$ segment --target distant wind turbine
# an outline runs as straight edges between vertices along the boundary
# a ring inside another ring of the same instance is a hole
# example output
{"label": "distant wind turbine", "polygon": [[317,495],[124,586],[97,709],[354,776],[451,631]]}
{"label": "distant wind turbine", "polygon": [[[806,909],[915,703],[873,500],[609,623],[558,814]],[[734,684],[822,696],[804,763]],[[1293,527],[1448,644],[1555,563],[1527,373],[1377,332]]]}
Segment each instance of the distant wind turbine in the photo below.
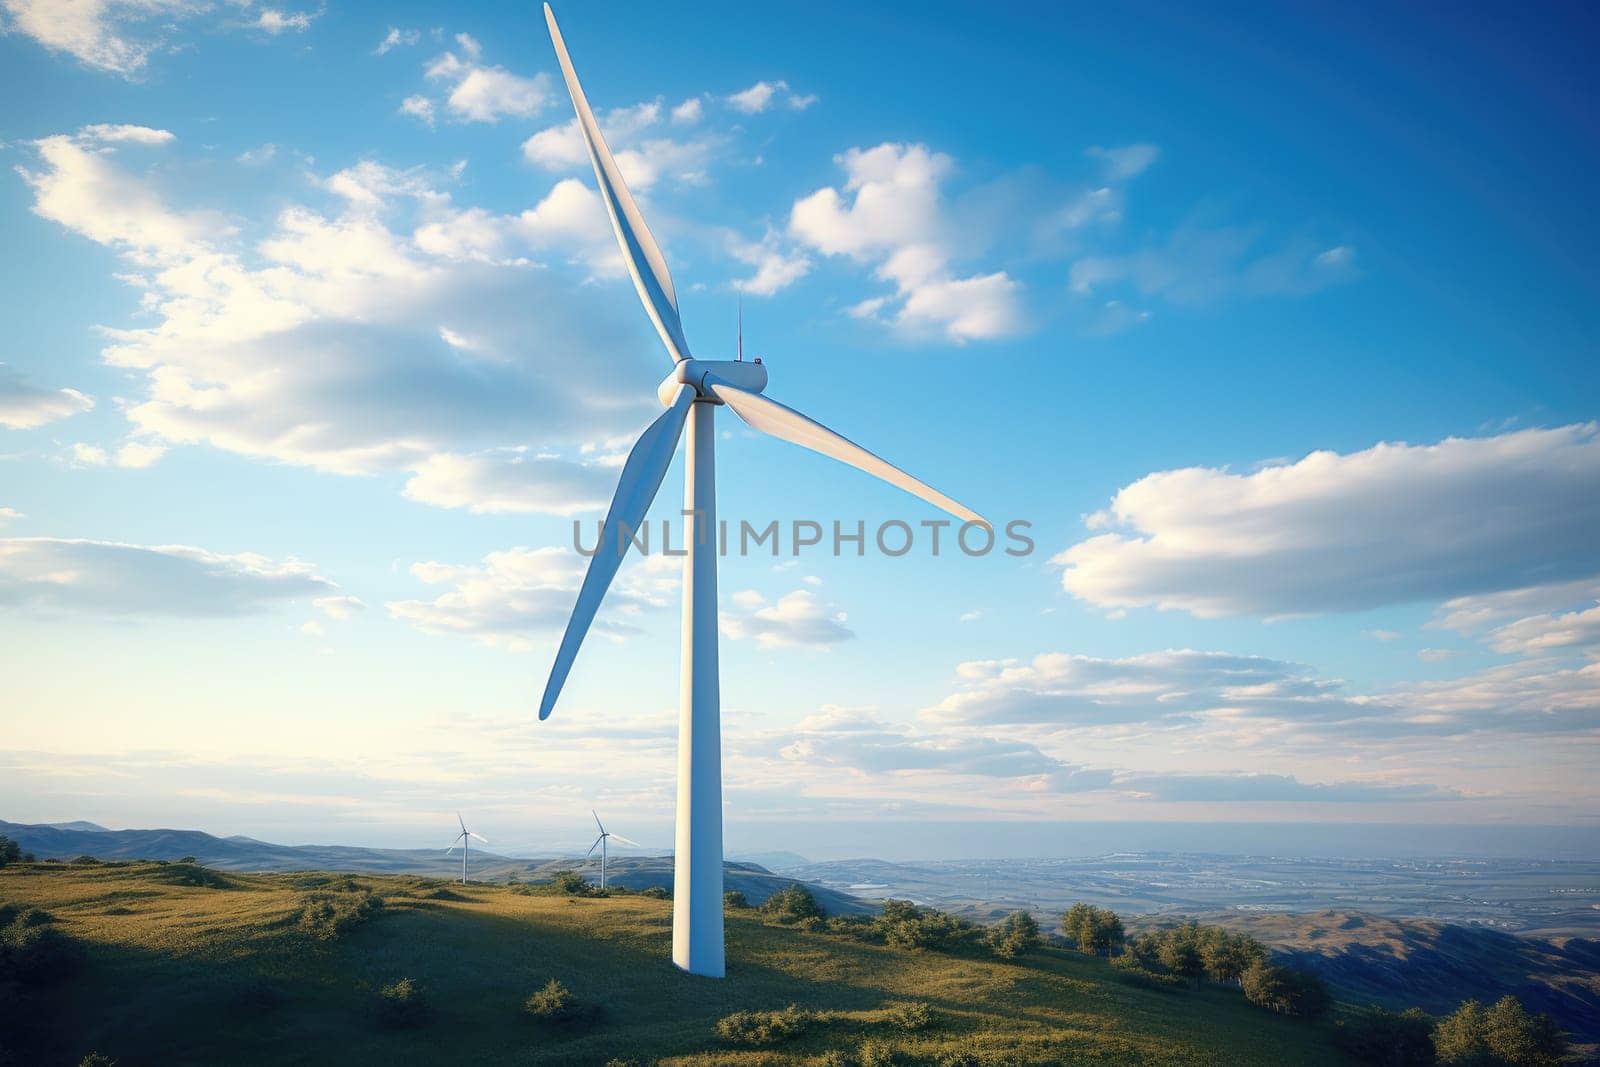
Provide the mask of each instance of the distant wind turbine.
{"label": "distant wind turbine", "polygon": [[[626,185],[582,89],[550,6],[544,5],[548,28],[598,183],[631,276],[646,312],[675,365],[656,392],[666,411],[648,427],[630,452],[544,691],[538,718],[549,717],[603,598],[619,568],[627,538],[637,531],[658,491],[687,426],[684,572],[672,962],[692,974],[724,976],[722,809],[717,597],[717,552],[713,412],[724,404],[753,429],[805,447],[885,480],[970,524],[990,525],[976,513],[808,417],[761,395],[769,380],[762,362],[695,360],[684,336],[673,282],[663,256]],[[891,408],[905,406],[904,395],[873,397]],[[834,384],[849,389],[848,379]]]}
{"label": "distant wind turbine", "polygon": [[623,844],[638,847],[637,843],[619,834],[608,833],[596,814],[592,809],[593,815],[599,829],[599,835],[586,855],[586,861],[598,847],[601,853],[600,868],[600,888],[605,890],[607,883],[607,843],[609,838],[614,838]]}
{"label": "distant wind turbine", "polygon": [[458,811],[458,822],[461,831],[445,854],[449,855],[459,844],[463,851],[462,862],[462,884],[468,884],[468,861],[470,849],[470,839],[476,839],[485,844],[489,843],[487,839],[476,833],[468,830],[465,826],[461,816]]}

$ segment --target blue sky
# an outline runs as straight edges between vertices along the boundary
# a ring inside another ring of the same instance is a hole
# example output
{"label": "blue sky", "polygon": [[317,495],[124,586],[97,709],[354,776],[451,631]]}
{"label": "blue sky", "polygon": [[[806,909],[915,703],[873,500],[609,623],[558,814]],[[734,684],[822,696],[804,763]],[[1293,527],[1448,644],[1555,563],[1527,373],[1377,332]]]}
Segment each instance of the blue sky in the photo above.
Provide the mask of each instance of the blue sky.
{"label": "blue sky", "polygon": [[[954,854],[999,821],[1588,823],[1600,692],[1600,514],[1595,87],[1585,56],[1593,12],[1393,11],[1376,5],[1205,13],[1150,4],[1109,11],[938,6],[769,10],[566,4],[557,11],[592,103],[672,267],[689,340],[701,358],[731,357],[742,290],[747,350],[768,363],[770,391],[998,521],[1027,520],[1037,547],[1030,557],[931,555],[925,537],[907,557],[727,558],[721,576],[729,842],[743,848],[853,820],[949,820]],[[0,592],[6,817],[194,826],[282,839],[419,842],[459,804],[499,843],[571,843],[589,806],[626,812],[647,844],[671,839],[678,579],[671,560],[628,563],[552,721],[532,716],[581,568],[570,528],[597,519],[668,364],[622,270],[536,7],[89,3],[76,8],[0,0],[0,206],[9,333],[0,357]],[[719,494],[725,519],[920,523],[937,515],[874,480],[749,431],[719,413]],[[654,515],[675,513],[682,474],[674,468]]]}

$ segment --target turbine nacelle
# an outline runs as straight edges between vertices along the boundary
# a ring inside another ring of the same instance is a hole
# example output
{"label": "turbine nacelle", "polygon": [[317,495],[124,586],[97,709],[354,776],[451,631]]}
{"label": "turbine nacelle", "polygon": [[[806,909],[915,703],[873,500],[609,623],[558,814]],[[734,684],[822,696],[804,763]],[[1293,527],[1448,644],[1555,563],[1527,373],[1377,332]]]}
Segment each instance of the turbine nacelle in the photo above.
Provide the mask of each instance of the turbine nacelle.
{"label": "turbine nacelle", "polygon": [[658,397],[664,407],[672,407],[680,387],[686,385],[695,390],[696,398],[719,404],[724,402],[713,393],[712,383],[729,385],[750,393],[761,393],[769,382],[766,367],[758,361],[717,361],[689,358],[677,362],[672,370],[658,387]]}

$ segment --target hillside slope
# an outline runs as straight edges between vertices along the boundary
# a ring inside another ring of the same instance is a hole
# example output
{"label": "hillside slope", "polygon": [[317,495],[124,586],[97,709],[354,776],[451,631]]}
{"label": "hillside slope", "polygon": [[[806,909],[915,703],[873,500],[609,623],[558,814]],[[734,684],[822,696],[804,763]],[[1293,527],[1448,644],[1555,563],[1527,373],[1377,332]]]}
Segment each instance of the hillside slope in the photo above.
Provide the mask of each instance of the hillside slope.
{"label": "hillside slope", "polygon": [[[12,1052],[17,1063],[70,1066],[91,1049],[119,1058],[121,1066],[197,1064],[603,1064],[613,1056],[666,1065],[819,1063],[828,1050],[856,1051],[869,1038],[892,1044],[899,1064],[934,1063],[960,1045],[984,1053],[979,1062],[1224,1065],[1338,1063],[1325,1027],[1272,1016],[1225,990],[1160,991],[1119,984],[1105,963],[1049,948],[1018,962],[887,948],[821,932],[771,926],[749,911],[729,913],[729,977],[721,982],[684,975],[669,964],[671,903],[632,895],[599,899],[536,895],[508,886],[451,886],[418,878],[295,874],[221,874],[181,864],[74,865],[18,864],[0,870],[0,899],[48,908],[61,930],[88,946],[86,963],[75,976],[32,996],[4,1032],[27,1043]],[[794,1041],[763,1050],[741,1049],[716,1035],[716,1020],[734,1011],[779,1009],[793,1002],[823,1014]],[[605,1012],[592,1030],[553,1028],[532,1022],[519,1010],[524,1000],[553,976]],[[309,894],[356,896],[364,886],[385,898],[381,913],[330,940],[321,940],[301,923]],[[406,976],[424,987],[433,1013],[416,1029],[381,1030],[376,1019],[377,989]],[[930,1029],[907,1033],[893,1026],[886,1008],[908,998],[928,1003],[937,1023]]]}

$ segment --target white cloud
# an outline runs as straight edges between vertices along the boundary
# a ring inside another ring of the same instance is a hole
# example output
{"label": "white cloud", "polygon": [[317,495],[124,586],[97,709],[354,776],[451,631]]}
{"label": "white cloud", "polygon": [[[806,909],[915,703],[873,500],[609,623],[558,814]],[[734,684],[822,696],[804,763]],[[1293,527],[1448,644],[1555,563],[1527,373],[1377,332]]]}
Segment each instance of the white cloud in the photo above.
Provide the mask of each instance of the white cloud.
{"label": "white cloud", "polygon": [[268,142],[254,149],[247,150],[236,157],[238,163],[248,166],[258,166],[268,163],[276,157],[278,147],[273,143]]}
{"label": "white cloud", "polygon": [[494,123],[507,116],[523,118],[531,117],[543,109],[551,100],[548,75],[541,73],[530,78],[514,74],[500,66],[487,66],[480,63],[481,45],[467,34],[457,34],[458,50],[446,52],[430,61],[425,70],[427,78],[447,86],[445,107],[461,121]]}
{"label": "white cloud", "polygon": [[[613,109],[599,119],[606,143],[631,190],[648,189],[664,178],[691,185],[702,182],[720,140],[709,134],[687,141],[651,135],[661,124],[662,106],[659,100]],[[590,166],[586,147],[575,118],[535,132],[521,144],[524,159],[537,166],[556,173],[587,172]]]}
{"label": "white cloud", "polygon": [[6,29],[29,36],[48,49],[67,53],[89,66],[128,77],[143,69],[150,53],[164,46],[164,33],[175,23],[211,9],[205,0],[0,0],[9,19]]}
{"label": "white cloud", "polygon": [[[104,327],[106,363],[144,374],[148,392],[123,408],[144,446],[204,441],[226,450],[344,473],[416,469],[432,455],[524,443],[571,448],[635,428],[646,408],[617,402],[607,381],[551,385],[551,377],[574,359],[637,351],[641,371],[648,365],[642,325],[621,319],[606,288],[559,277],[529,258],[546,254],[610,264],[595,251],[610,240],[596,197],[577,183],[559,183],[545,200],[519,215],[497,216],[457,208],[439,186],[453,177],[362,162],[321,180],[332,207],[284,207],[265,237],[249,245],[212,212],[171,208],[152,183],[121,165],[128,144],[105,144],[89,132],[37,142],[42,166],[26,172],[36,212],[117,251],[134,269],[122,277],[141,288],[148,321],[132,328]],[[471,359],[441,338],[445,330],[472,343]],[[493,257],[473,242],[477,230],[491,233]]]}
{"label": "white cloud", "polygon": [[811,261],[805,254],[783,247],[780,235],[770,229],[759,242],[746,241],[734,234],[729,234],[728,249],[735,258],[755,268],[752,276],[734,283],[743,292],[764,296],[773,295],[805,276],[810,271]]}
{"label": "white cloud", "polygon": [[703,107],[701,99],[696,96],[685,100],[671,109],[671,119],[675,124],[689,125],[699,122],[703,116]]}
{"label": "white cloud", "polygon": [[427,97],[420,95],[410,95],[405,98],[398,109],[400,113],[409,115],[420,120],[431,127],[435,124],[435,110],[432,101]]}
{"label": "white cloud", "polygon": [[367,606],[358,598],[348,594],[315,598],[312,605],[324,613],[328,618],[335,620],[346,620],[365,610]]}
{"label": "white cloud", "polygon": [[816,103],[819,99],[818,94],[806,94],[802,95],[792,94],[787,98],[787,106],[792,110],[804,110]]}
{"label": "white cloud", "polygon": [[800,589],[787,594],[772,603],[753,591],[737,593],[732,598],[732,606],[723,610],[720,616],[721,632],[731,639],[754,639],[761,647],[824,647],[854,638],[855,634],[846,626],[847,616],[835,605],[825,602],[808,589]]}
{"label": "white cloud", "polygon": [[81,128],[78,139],[108,144],[125,143],[156,146],[169,144],[175,140],[175,135],[168,131],[134,124],[92,124]]}
{"label": "white cloud", "polygon": [[221,554],[189,546],[145,546],[101,541],[46,538],[0,539],[0,604],[44,614],[231,616],[263,611],[281,602],[328,594],[336,588],[307,564],[292,558],[279,562],[251,553]]}
{"label": "white cloud", "polygon": [[1146,298],[1159,297],[1181,305],[1200,305],[1236,297],[1303,295],[1355,278],[1354,250],[1345,246],[1322,251],[1306,240],[1292,241],[1277,247],[1263,247],[1265,237],[1259,229],[1224,227],[1209,229],[1185,225],[1168,236],[1161,244],[1123,255],[1086,256],[1074,262],[1069,271],[1070,289],[1080,296],[1089,297],[1111,288],[1128,289]]}
{"label": "white cloud", "polygon": [[1243,476],[1223,469],[1195,468],[1154,473],[1118,491],[1109,510],[1090,517],[1090,529],[1114,529],[1079,542],[1057,556],[1066,591],[1103,607],[1154,606],[1208,616],[1259,614],[1271,616],[1351,610],[1509,590],[1600,574],[1600,440],[1595,423],[1469,439],[1451,438],[1434,445],[1381,444],[1357,453],[1314,452],[1296,463],[1273,465]]}
{"label": "white cloud", "polygon": [[1087,155],[1102,162],[1105,168],[1105,179],[1112,182],[1125,181],[1141,174],[1158,160],[1160,153],[1158,146],[1146,143],[1136,143],[1123,146],[1109,147],[1093,146],[1086,151]]}
{"label": "white cloud", "polygon": [[80,442],[72,445],[70,449],[72,460],[75,464],[83,466],[106,466],[110,461],[110,457],[106,450],[100,447]]}
{"label": "white cloud", "polygon": [[387,33],[374,50],[374,54],[383,55],[396,48],[415,45],[420,40],[420,32],[414,29],[402,30],[397,27],[390,27]]}
{"label": "white cloud", "polygon": [[6,525],[12,522],[26,517],[23,513],[14,508],[7,506],[0,506],[0,526]]}
{"label": "white cloud", "polygon": [[788,87],[786,82],[780,80],[775,82],[760,81],[746,89],[728,96],[727,101],[734,109],[747,114],[759,113],[767,109],[775,96],[781,92],[787,92]]}
{"label": "white cloud", "polygon": [[615,471],[597,465],[578,463],[552,456],[528,455],[518,450],[470,454],[436,453],[416,467],[403,492],[410,499],[440,507],[467,509],[476,514],[522,513],[533,512],[567,515],[604,508],[610,499],[616,478]]}
{"label": "white cloud", "polygon": [[910,335],[939,335],[956,342],[995,339],[1019,332],[1024,326],[1019,284],[1003,272],[962,278],[954,276],[950,267],[955,242],[941,210],[939,183],[954,169],[951,159],[924,146],[886,143],[870,149],[853,148],[835,159],[848,173],[844,191],[826,187],[794,203],[788,229],[798,240],[827,255],[844,255],[865,263],[875,263],[877,276],[896,285],[896,295],[856,304],[851,313],[857,317],[875,317],[889,311],[889,322]]}
{"label": "white cloud", "polygon": [[1562,649],[1600,649],[1600,606],[1565,613],[1527,617],[1499,627],[1487,635],[1487,643],[1497,652],[1522,655],[1539,655]]}
{"label": "white cloud", "polygon": [[266,8],[261,11],[253,26],[271,35],[277,35],[287,32],[303,32],[309,29],[311,23],[318,13],[304,12],[286,12],[278,9]]}
{"label": "white cloud", "polygon": [[1399,639],[1402,635],[1397,631],[1382,629],[1376,629],[1363,632],[1362,636],[1383,642],[1389,642]]}
{"label": "white cloud", "polygon": [[[533,638],[557,633],[567,623],[587,561],[573,551],[557,548],[528,549],[519,547],[487,555],[480,566],[460,566],[427,561],[413,566],[410,573],[424,583],[452,587],[432,600],[391,601],[385,605],[391,615],[429,634],[468,636],[493,646],[523,651],[534,646]],[[671,595],[682,561],[657,555],[632,566],[625,564],[594,622],[594,632],[615,636],[633,631],[632,620],[648,609],[663,607],[674,601]]]}
{"label": "white cloud", "polygon": [[17,370],[0,362],[0,425],[12,429],[30,429],[93,409],[94,399],[77,390],[68,388],[52,389],[32,385]]}
{"label": "white cloud", "polygon": [[132,441],[120,446],[115,455],[115,464],[120,467],[134,469],[141,469],[149,467],[159,460],[168,451],[165,446],[148,442]]}

